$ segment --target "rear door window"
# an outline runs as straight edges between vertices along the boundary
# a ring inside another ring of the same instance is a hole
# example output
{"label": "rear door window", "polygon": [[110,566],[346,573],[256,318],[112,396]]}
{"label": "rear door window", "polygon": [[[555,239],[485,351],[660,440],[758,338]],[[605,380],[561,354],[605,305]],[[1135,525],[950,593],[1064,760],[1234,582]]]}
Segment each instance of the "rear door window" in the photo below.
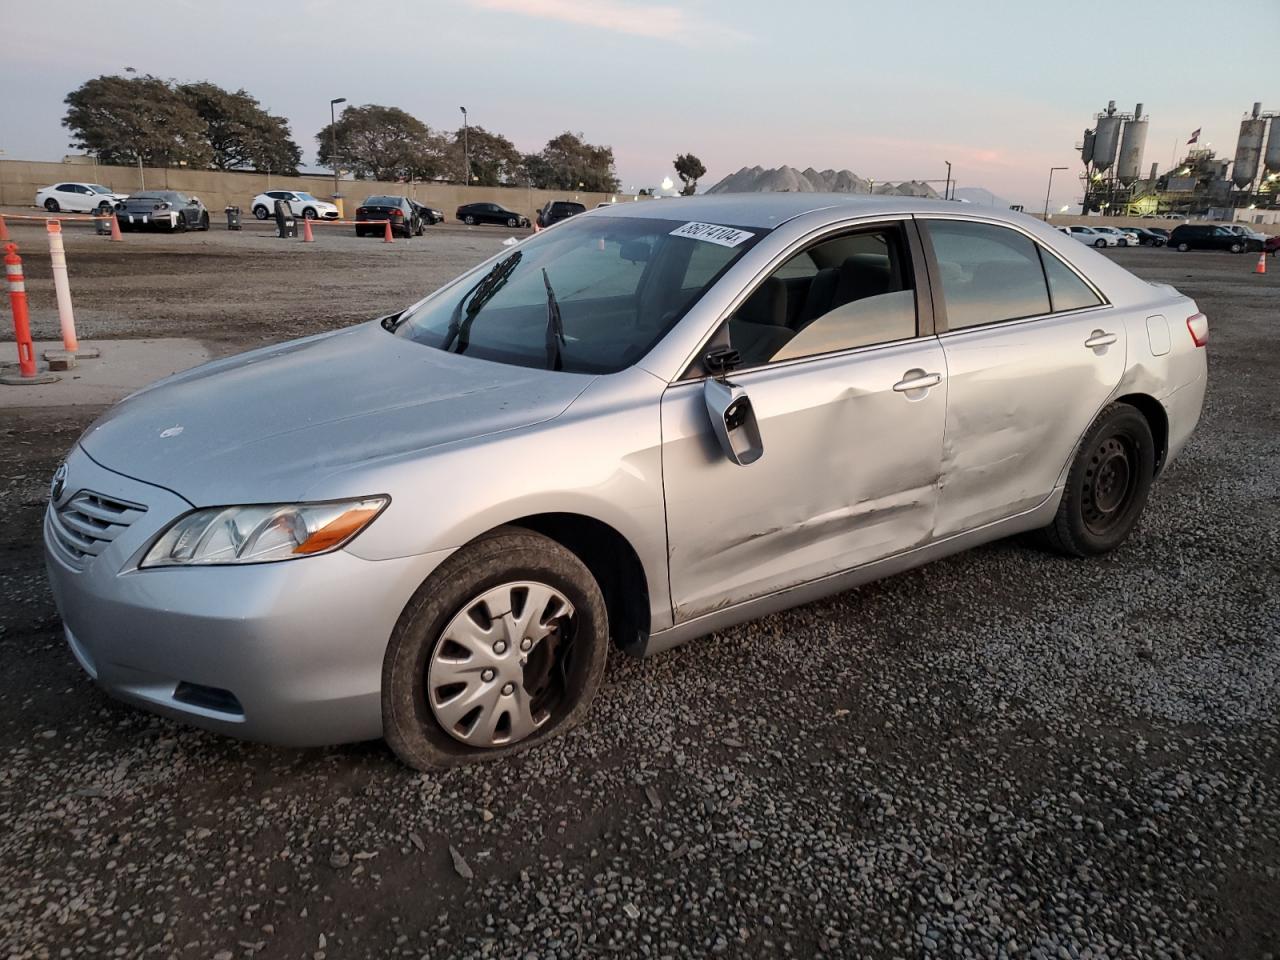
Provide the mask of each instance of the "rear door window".
{"label": "rear door window", "polygon": [[1035,242],[1019,232],[996,225],[966,221],[924,220],[937,262],[945,304],[948,329],[954,330],[1051,313],[1048,289]]}
{"label": "rear door window", "polygon": [[1051,308],[1055,313],[1069,310],[1080,309],[1099,305],[1101,300],[1091,287],[1086,283],[1059,258],[1045,247],[1039,246],[1050,296]]}

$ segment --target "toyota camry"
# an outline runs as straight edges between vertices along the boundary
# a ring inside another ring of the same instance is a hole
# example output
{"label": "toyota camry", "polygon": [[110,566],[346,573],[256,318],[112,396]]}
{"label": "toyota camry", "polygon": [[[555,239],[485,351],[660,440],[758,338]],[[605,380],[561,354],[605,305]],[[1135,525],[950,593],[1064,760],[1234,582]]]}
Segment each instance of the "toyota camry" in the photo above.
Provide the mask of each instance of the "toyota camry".
{"label": "toyota camry", "polygon": [[55,477],[44,527],[48,571],[73,656],[107,692],[133,704],[227,734],[294,746],[384,737],[405,763],[425,769],[503,756],[549,739],[585,717],[611,648],[644,655],[998,538],[1032,531],[1047,548],[1084,559],[1115,550],[1133,533],[1156,480],[1183,448],[1198,420],[1206,384],[1207,319],[1175,288],[1143,281],[1084,245],[1029,217],[936,201],[783,193],[689,198],[592,210],[510,247],[395,315],[214,362],[144,389],[108,412],[81,437]]}

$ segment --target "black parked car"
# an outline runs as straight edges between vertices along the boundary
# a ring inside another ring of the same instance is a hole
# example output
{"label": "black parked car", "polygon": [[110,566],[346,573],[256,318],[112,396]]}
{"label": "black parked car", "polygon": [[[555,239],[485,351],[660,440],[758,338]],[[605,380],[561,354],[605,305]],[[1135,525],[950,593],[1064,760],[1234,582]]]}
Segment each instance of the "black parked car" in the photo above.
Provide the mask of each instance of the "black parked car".
{"label": "black parked car", "polygon": [[410,202],[414,207],[421,221],[426,225],[432,225],[443,222],[444,218],[443,212],[437,209],[429,207],[416,201],[411,200]]}
{"label": "black parked car", "polygon": [[115,212],[121,230],[139,229],[151,227],[182,233],[188,229],[210,230],[210,217],[208,211],[199,199],[176,191],[159,190],[136,193],[115,205]]}
{"label": "black parked car", "polygon": [[1168,240],[1168,246],[1183,251],[1195,249],[1212,250],[1228,250],[1233,253],[1262,250],[1262,242],[1254,238],[1236,232],[1226,227],[1209,224],[1183,224],[1174,228]]}
{"label": "black parked car", "polygon": [[424,223],[414,203],[405,197],[379,195],[369,197],[356,209],[356,237],[385,235],[385,223],[389,220],[393,234],[399,234],[406,239],[424,233]]}
{"label": "black parked car", "polygon": [[504,225],[508,227],[527,227],[531,224],[528,218],[506,209],[495,203],[479,202],[462,205],[457,208],[455,216],[459,220],[469,225],[478,224],[493,224]]}
{"label": "black parked car", "polygon": [[538,212],[537,220],[540,227],[545,228],[555,223],[569,218],[575,215],[585,212],[586,208],[582,203],[571,201],[550,201]]}
{"label": "black parked car", "polygon": [[1129,233],[1138,235],[1139,245],[1157,247],[1164,246],[1167,240],[1167,235],[1152,229],[1137,227],[1127,227],[1123,229]]}

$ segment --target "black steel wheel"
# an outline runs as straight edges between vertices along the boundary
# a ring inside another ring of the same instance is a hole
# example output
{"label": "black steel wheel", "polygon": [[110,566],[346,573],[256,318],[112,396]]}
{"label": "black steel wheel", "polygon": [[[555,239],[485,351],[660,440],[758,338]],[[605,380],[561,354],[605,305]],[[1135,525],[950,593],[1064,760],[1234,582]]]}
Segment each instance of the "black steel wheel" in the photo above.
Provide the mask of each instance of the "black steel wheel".
{"label": "black steel wheel", "polygon": [[600,588],[582,560],[555,541],[526,529],[506,527],[488,533],[454,553],[426,580],[402,612],[387,648],[382,671],[382,705],[384,738],[403,762],[421,771],[500,758],[542,742],[581,721],[601,684],[608,649],[608,618]]}
{"label": "black steel wheel", "polygon": [[1056,551],[1075,556],[1099,555],[1115,549],[1126,539],[1136,523],[1147,501],[1155,470],[1155,443],[1147,420],[1141,412],[1128,404],[1116,403],[1104,408],[1081,442],[1069,471],[1061,503],[1054,521],[1041,532],[1043,540]]}

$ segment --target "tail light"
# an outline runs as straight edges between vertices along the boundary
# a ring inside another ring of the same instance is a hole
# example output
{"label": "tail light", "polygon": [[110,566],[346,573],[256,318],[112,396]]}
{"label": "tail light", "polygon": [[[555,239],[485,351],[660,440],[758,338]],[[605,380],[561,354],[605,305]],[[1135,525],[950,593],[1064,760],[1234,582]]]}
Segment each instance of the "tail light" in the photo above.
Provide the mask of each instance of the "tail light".
{"label": "tail light", "polygon": [[1186,322],[1191,338],[1197,347],[1205,347],[1208,341],[1209,329],[1208,318],[1202,313],[1197,313],[1187,318]]}
{"label": "tail light", "polygon": [[396,218],[403,218],[403,212],[398,209],[394,209],[390,211],[390,216]]}

